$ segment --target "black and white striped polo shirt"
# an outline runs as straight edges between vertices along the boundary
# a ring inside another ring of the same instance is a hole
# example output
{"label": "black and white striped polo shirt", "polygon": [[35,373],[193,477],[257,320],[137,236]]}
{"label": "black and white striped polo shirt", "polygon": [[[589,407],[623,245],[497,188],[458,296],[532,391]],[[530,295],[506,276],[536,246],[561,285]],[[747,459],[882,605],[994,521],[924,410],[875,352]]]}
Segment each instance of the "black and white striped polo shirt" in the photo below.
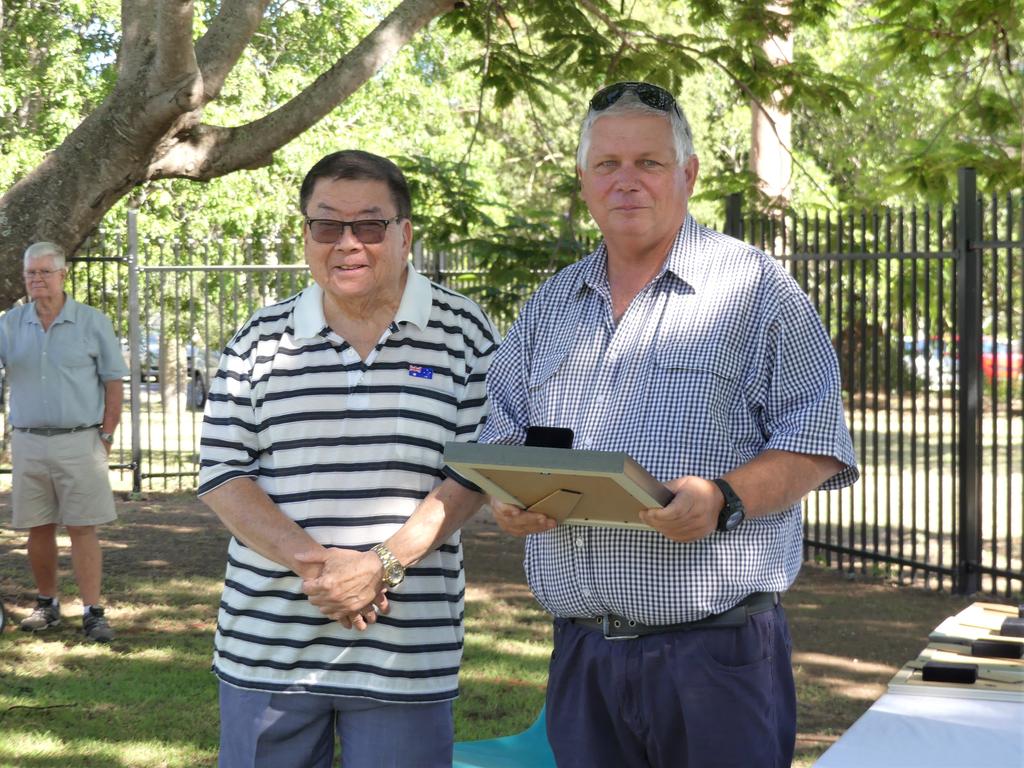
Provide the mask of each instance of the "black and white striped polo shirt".
{"label": "black and white striped polo shirt", "polygon": [[[397,316],[365,362],[324,322],[322,289],[315,284],[290,299],[258,311],[227,346],[211,389],[201,439],[200,496],[236,477],[251,477],[288,516],[323,545],[365,550],[392,535],[440,480],[444,442],[475,440],[487,413],[484,378],[499,337],[489,320],[473,301],[428,281],[411,267]],[[441,701],[455,697],[462,650],[464,580],[459,533],[410,569],[403,584],[389,593],[392,610],[364,631],[347,630],[306,601],[298,576],[232,538],[215,641],[214,670],[222,680],[240,687],[360,696],[395,702]]]}

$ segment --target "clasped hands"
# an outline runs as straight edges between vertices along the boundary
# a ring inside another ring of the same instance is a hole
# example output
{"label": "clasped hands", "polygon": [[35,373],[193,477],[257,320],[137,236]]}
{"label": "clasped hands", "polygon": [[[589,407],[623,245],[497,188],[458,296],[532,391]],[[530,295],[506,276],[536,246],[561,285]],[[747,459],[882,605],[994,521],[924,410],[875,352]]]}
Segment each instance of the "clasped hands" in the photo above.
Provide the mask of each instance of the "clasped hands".
{"label": "clasped hands", "polygon": [[[666,507],[647,509],[640,513],[640,520],[672,540],[686,542],[704,538],[716,529],[718,515],[724,504],[724,498],[715,484],[708,480],[694,476],[685,476],[665,483],[666,487],[675,495]],[[540,513],[529,511],[491,498],[489,502],[498,526],[508,533],[519,536],[551,530],[557,525],[557,521]]]}
{"label": "clasped hands", "polygon": [[301,569],[302,589],[311,604],[318,608],[325,616],[338,621],[347,629],[354,628],[361,631],[376,622],[379,614],[388,613],[390,606],[385,589],[382,585],[383,566],[380,559],[373,551],[363,552],[349,549],[331,548],[322,548],[317,550],[297,553],[294,559],[308,566]]}

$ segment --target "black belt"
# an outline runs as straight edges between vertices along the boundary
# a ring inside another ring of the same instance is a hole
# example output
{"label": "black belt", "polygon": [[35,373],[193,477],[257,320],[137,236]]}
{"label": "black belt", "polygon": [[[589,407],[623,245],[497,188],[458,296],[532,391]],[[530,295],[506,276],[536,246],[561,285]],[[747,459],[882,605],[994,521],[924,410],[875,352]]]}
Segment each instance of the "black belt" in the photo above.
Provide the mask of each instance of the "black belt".
{"label": "black belt", "polygon": [[45,436],[50,436],[66,434],[89,430],[94,430],[99,428],[100,424],[94,424],[67,428],[33,428],[13,427],[14,431]]}
{"label": "black belt", "polygon": [[758,592],[751,594],[730,610],[690,622],[662,625],[647,625],[613,614],[595,617],[573,618],[567,619],[581,628],[602,633],[607,640],[631,639],[652,634],[685,631],[696,629],[739,627],[745,625],[749,616],[773,609],[781,600],[778,592]]}

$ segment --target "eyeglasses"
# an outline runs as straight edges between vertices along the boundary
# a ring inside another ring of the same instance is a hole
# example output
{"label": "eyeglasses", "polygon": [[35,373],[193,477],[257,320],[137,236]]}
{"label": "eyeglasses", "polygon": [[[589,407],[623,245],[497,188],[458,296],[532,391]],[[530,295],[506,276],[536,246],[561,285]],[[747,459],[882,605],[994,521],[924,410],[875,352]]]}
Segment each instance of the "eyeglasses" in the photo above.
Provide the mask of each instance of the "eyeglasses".
{"label": "eyeglasses", "polygon": [[28,270],[23,272],[24,279],[31,280],[39,278],[45,279],[51,275],[63,270],[61,269],[50,269],[46,270]]}
{"label": "eyeglasses", "polygon": [[401,218],[397,216],[389,219],[368,219],[352,221],[342,221],[330,219],[306,219],[312,239],[320,244],[334,244],[342,237],[346,228],[351,228],[354,237],[362,243],[368,245],[381,243],[385,239],[387,225]]}
{"label": "eyeglasses", "polygon": [[614,104],[627,92],[633,92],[641,102],[648,106],[661,111],[667,112],[673,109],[682,117],[681,111],[674,97],[666,90],[658,86],[648,83],[631,81],[616,83],[606,87],[596,93],[590,101],[590,109],[594,111],[604,111]]}

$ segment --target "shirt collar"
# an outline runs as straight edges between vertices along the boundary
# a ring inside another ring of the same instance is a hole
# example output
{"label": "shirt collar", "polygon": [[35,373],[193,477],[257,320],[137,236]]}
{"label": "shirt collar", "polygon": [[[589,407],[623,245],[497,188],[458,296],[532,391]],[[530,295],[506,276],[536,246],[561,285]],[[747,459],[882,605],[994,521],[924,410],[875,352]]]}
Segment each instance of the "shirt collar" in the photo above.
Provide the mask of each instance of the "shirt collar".
{"label": "shirt collar", "polygon": [[[669,272],[688,286],[696,293],[701,291],[706,281],[710,265],[702,251],[702,236],[700,228],[692,216],[688,214],[678,231],[659,272],[652,280],[658,280],[664,273]],[[578,289],[585,285],[596,290],[607,290],[607,251],[603,239],[597,249],[584,259],[578,280]]]}
{"label": "shirt collar", "polygon": [[[421,330],[426,329],[432,306],[432,292],[429,279],[417,272],[410,262],[405,287],[394,320],[396,324],[411,322]],[[315,282],[301,292],[295,306],[294,315],[294,323],[296,338],[317,338],[327,326],[323,308],[323,288]]]}
{"label": "shirt collar", "polygon": [[702,229],[688,213],[669,251],[664,268],[673,274],[697,293],[702,292],[712,265],[704,247]]}
{"label": "shirt collar", "polygon": [[[78,318],[78,303],[65,293],[65,301],[63,306],[51,325],[53,325],[63,322],[68,322],[75,323]],[[29,302],[30,309],[25,315],[24,322],[42,325],[38,315],[35,302]]]}

